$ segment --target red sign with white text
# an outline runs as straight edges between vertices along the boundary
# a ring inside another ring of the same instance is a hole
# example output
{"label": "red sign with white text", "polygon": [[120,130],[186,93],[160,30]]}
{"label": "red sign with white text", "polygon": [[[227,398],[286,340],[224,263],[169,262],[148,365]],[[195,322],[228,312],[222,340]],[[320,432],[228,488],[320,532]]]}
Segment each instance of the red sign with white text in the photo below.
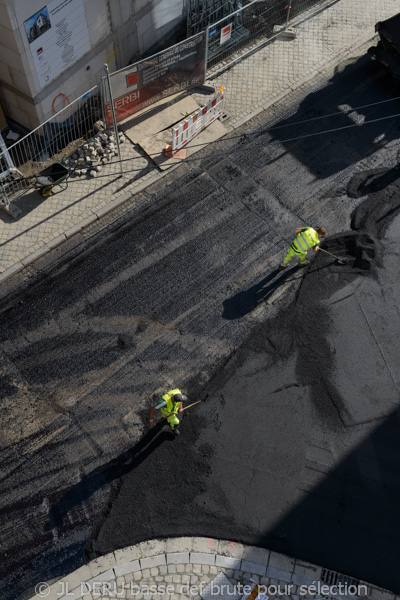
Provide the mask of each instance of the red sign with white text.
{"label": "red sign with white text", "polygon": [[232,30],[232,23],[226,26],[221,29],[220,40],[220,45],[221,45],[226,42],[231,38]]}
{"label": "red sign with white text", "polygon": [[[205,32],[198,35],[126,68],[111,74],[111,83],[114,99],[113,103],[117,122],[119,122],[135,113],[164,98],[202,84],[205,79]],[[106,104],[106,113],[108,125],[112,124],[111,102],[108,97]]]}

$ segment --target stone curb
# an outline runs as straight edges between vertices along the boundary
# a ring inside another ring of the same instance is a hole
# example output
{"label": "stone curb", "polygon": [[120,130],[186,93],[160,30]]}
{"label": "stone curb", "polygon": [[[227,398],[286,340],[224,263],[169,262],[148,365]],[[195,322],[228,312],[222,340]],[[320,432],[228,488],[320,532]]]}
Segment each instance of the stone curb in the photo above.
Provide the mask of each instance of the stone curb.
{"label": "stone curb", "polygon": [[[162,566],[170,573],[175,573],[176,565],[206,565],[213,569],[212,573],[216,575],[219,569],[235,570],[247,585],[258,583],[282,588],[288,584],[296,587],[296,593],[301,586],[315,585],[317,597],[324,594],[322,586],[329,586],[323,576],[328,570],[292,557],[262,548],[229,541],[198,537],[179,537],[181,538],[154,539],[121,549],[98,558],[83,566],[49,586],[43,581],[35,587],[38,593],[29,600],[78,600],[82,598],[92,598],[89,591],[93,589],[95,583],[99,584],[112,581],[127,575],[141,573],[140,577],[150,577],[151,569]],[[343,580],[351,580],[351,585],[355,584],[366,587],[367,594],[361,597],[371,600],[400,600],[394,593],[364,582],[342,575]],[[336,597],[359,599],[357,595],[342,595]],[[329,571],[330,575],[339,576],[336,572]]]}
{"label": "stone curb", "polygon": [[[78,233],[83,229],[120,206],[129,199],[154,183],[162,179],[180,166],[177,164],[166,171],[157,174],[157,178],[151,177],[134,187],[135,189],[125,194],[101,208],[93,214],[68,230],[57,238],[29,256],[18,262],[7,270],[0,274],[0,285],[34,262],[36,260],[60,245],[67,239]],[[265,110],[269,109],[272,105],[281,100],[288,94],[294,91],[304,84],[310,81],[315,75],[315,71],[311,71],[305,77],[286,88],[276,96],[246,115],[234,121],[234,127],[228,132],[231,133],[239,128]],[[360,47],[375,38],[377,34],[369,35],[358,42],[353,46],[344,51],[343,59]],[[323,68],[325,70],[337,64],[337,56],[331,60],[324,63]],[[316,72],[321,73],[321,66]]]}

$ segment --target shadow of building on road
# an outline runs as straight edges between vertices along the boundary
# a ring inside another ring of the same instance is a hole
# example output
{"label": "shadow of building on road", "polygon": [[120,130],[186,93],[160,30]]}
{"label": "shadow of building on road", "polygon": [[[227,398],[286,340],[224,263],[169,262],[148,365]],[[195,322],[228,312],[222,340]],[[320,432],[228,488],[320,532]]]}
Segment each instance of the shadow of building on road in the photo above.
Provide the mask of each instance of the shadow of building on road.
{"label": "shadow of building on road", "polygon": [[273,527],[260,536],[258,543],[263,547],[290,555],[326,568],[388,589],[398,594],[400,590],[400,520],[398,508],[400,500],[400,479],[397,475],[400,469],[400,413],[397,409],[379,425],[337,466],[330,468],[330,462],[334,458],[327,443],[317,447],[311,443],[307,452],[309,457],[305,466],[301,492],[303,499],[295,506]]}
{"label": "shadow of building on road", "polygon": [[[321,179],[334,175],[356,163],[366,156],[374,153],[389,142],[399,138],[397,110],[393,102],[389,101],[393,97],[394,101],[398,95],[393,81],[382,73],[378,65],[373,63],[368,56],[362,56],[356,60],[348,60],[337,67],[334,74],[325,86],[307,95],[290,117],[277,123],[270,131],[261,135],[271,135],[273,140],[281,143],[289,155],[296,157],[299,162],[305,165],[316,178]],[[365,99],[365,91],[369,80],[367,105]],[[342,145],[338,153],[338,143]]]}
{"label": "shadow of building on road", "polygon": [[46,528],[48,530],[62,526],[65,517],[72,508],[85,502],[100,488],[111,483],[116,480],[121,478],[141,464],[145,460],[162,444],[167,441],[173,441],[175,438],[174,434],[169,431],[161,430],[166,423],[164,422],[157,425],[149,431],[145,435],[134,447],[122,453],[118,456],[107,463],[102,465],[86,475],[80,482],[75,485],[50,508],[49,515],[49,521]]}
{"label": "shadow of building on road", "polygon": [[[278,269],[274,270],[266,277],[259,282],[248,289],[237,293],[223,302],[224,309],[222,315],[223,319],[232,320],[237,319],[246,315],[255,309],[262,302],[268,300],[277,289],[288,280],[297,270],[297,265],[283,272]],[[280,277],[277,276],[281,273]]]}

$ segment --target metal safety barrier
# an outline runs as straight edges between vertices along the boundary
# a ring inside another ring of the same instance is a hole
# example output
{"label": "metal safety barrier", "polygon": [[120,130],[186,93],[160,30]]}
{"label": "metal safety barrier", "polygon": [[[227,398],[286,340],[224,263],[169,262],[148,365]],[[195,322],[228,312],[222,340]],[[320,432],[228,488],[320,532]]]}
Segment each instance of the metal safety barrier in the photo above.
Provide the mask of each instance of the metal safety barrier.
{"label": "metal safety barrier", "polygon": [[317,9],[331,5],[333,0],[253,0],[253,1],[213,23],[212,19],[213,15],[209,16],[209,24],[206,31],[206,38],[207,76],[215,76],[216,70],[220,71],[228,66],[233,62],[275,38],[286,29],[293,18],[310,10],[310,15]]}
{"label": "metal safety barrier", "polygon": [[197,135],[206,127],[212,123],[216,119],[222,117],[223,113],[223,108],[224,94],[222,88],[215,98],[211,100],[204,106],[200,108],[187,119],[181,123],[177,127],[173,127],[172,154],[184,146]]}
{"label": "metal safety barrier", "polygon": [[102,102],[97,85],[72,102],[65,97],[61,100],[64,105],[56,114],[8,148],[1,146],[0,159],[0,207],[6,207],[23,195],[28,189],[32,188],[32,183],[40,172],[51,163],[58,162],[67,154],[73,151],[81,145],[92,135],[95,123],[103,118]]}

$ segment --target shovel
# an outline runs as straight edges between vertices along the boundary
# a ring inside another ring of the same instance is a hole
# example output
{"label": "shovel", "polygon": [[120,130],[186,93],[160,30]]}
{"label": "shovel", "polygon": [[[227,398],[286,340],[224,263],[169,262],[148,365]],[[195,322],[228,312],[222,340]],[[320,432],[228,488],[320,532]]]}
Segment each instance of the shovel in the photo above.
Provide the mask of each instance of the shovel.
{"label": "shovel", "polygon": [[[203,401],[199,400],[183,408],[182,412]],[[154,422],[157,424],[164,420],[168,418],[169,417],[162,417],[162,418]],[[169,416],[171,416],[170,414]]]}
{"label": "shovel", "polygon": [[346,263],[346,262],[340,259],[340,258],[333,254],[325,250],[320,247],[319,250],[320,251],[324,252],[329,255],[331,256],[337,260],[338,264],[343,265],[347,264]]}

